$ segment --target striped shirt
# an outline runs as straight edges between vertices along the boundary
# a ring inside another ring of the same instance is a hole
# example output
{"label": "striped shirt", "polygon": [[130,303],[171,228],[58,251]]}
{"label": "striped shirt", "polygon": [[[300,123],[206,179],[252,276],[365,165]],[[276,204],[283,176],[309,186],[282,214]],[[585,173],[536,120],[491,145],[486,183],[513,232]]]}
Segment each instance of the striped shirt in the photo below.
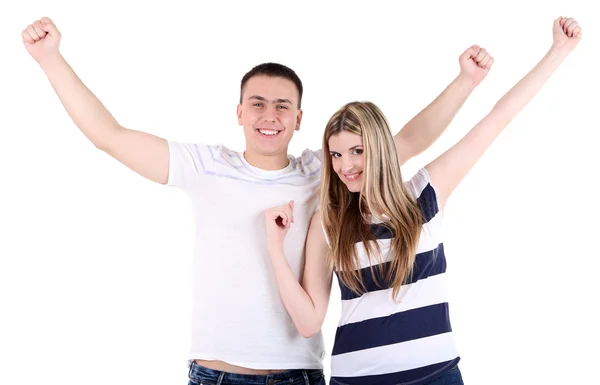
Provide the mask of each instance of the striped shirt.
{"label": "striped shirt", "polygon": [[449,310],[445,288],[446,264],[442,239],[442,214],[438,207],[435,190],[431,185],[428,172],[423,167],[406,185],[417,200],[424,222],[418,245],[412,276],[402,286],[396,301],[392,298],[392,287],[379,286],[376,282],[384,282],[381,271],[389,265],[390,231],[382,225],[372,223],[372,229],[384,257],[382,265],[374,265],[373,270],[378,280],[374,281],[371,271],[371,265],[361,241],[356,244],[362,276],[367,292],[362,295],[355,294],[339,280],[342,300],[342,312],[335,339],[332,355],[332,375],[331,384],[368,385],[406,384],[415,385],[434,380],[455,366],[460,360],[455,348],[449,317]]}

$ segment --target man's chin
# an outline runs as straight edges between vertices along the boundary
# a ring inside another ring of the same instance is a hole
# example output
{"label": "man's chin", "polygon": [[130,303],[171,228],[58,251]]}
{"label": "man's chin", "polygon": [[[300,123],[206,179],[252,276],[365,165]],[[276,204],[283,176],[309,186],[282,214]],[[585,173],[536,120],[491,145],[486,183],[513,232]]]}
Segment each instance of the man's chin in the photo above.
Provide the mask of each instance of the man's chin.
{"label": "man's chin", "polygon": [[268,156],[273,156],[283,153],[287,154],[288,145],[284,143],[258,143],[254,142],[251,147],[254,149],[257,154]]}

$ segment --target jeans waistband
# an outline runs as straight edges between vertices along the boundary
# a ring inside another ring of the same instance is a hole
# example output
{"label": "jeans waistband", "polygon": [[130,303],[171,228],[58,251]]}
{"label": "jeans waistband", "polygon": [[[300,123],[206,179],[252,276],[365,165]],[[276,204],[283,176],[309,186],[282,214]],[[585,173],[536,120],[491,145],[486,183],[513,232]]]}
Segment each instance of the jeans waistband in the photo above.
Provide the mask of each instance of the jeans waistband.
{"label": "jeans waistband", "polygon": [[193,360],[190,365],[189,374],[190,379],[200,383],[205,382],[218,385],[309,385],[323,378],[323,371],[319,369],[308,369],[304,370],[300,369],[291,370],[267,375],[252,375],[231,373],[210,369],[197,364]]}

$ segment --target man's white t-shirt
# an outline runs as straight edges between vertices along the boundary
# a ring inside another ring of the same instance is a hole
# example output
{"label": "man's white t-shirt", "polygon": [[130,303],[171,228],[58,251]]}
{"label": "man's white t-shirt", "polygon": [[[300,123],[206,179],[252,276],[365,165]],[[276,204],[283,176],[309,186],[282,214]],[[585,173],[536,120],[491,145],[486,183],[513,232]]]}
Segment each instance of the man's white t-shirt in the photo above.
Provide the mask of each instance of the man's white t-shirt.
{"label": "man's white t-shirt", "polygon": [[222,146],[169,142],[170,160],[168,185],[180,188],[190,197],[196,226],[193,271],[194,282],[192,332],[190,359],[217,360],[244,367],[256,369],[322,369],[325,352],[322,334],[306,339],[300,335],[282,302],[267,246],[264,213],[265,209],[295,201],[294,220],[284,243],[285,254],[296,277],[300,280],[304,264],[304,249],[309,223],[318,206],[322,151],[305,150],[299,158],[289,156],[289,165],[282,170],[268,171],[254,167],[245,160],[242,152],[234,152]]}

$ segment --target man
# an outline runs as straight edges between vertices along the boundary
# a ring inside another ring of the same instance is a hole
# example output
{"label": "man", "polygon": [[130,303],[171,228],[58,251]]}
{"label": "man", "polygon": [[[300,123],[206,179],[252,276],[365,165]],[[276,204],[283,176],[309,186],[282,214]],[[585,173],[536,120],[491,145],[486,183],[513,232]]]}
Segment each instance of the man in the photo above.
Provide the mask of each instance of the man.
{"label": "man", "polygon": [[[322,152],[307,150],[298,158],[288,155],[288,145],[295,131],[300,129],[303,113],[301,109],[302,82],[290,68],[274,63],[265,63],[254,68],[242,79],[240,101],[237,111],[238,121],[244,130],[246,149],[242,152],[234,152],[222,146],[176,143],[140,131],[124,128],[81,81],[59,52],[61,34],[49,18],[42,18],[26,28],[22,34],[26,49],[43,69],[72,120],[93,144],[145,178],[182,189],[191,197],[197,229],[194,262],[194,296],[190,383],[270,383],[303,381],[308,384],[323,383],[322,362],[325,352],[321,334],[305,339],[299,334],[281,302],[267,250],[263,215],[264,209],[295,200],[295,222],[286,241],[286,254],[298,280],[302,270],[304,245],[311,216],[316,209]],[[485,77],[488,71],[481,63],[490,59],[484,49],[473,45],[460,56],[461,73],[434,101],[407,124],[395,137],[401,164],[428,148],[443,132],[472,91]]]}

